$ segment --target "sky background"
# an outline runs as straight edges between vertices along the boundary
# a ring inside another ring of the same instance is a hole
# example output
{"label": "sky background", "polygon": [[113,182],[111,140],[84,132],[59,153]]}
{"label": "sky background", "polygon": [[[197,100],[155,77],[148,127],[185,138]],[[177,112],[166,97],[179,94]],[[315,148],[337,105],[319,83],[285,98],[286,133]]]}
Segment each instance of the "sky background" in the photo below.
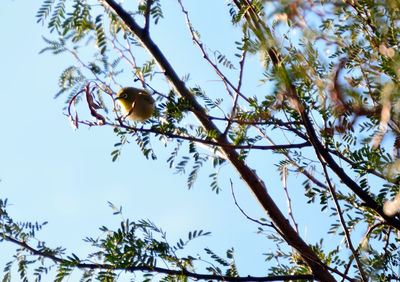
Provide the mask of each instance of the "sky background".
{"label": "sky background", "polygon": [[[257,225],[245,218],[235,205],[231,194],[229,181],[233,180],[235,194],[240,205],[251,217],[258,218],[266,216],[247,188],[228,165],[223,166],[219,182],[222,192],[218,195],[211,191],[209,174],[213,172],[209,163],[203,168],[193,189],[187,190],[187,175],[175,174],[166,162],[171,151],[154,142],[158,161],[145,160],[135,142],[124,147],[121,157],[113,163],[110,155],[119,139],[108,127],[88,128],[82,126],[74,132],[63,112],[66,97],[53,98],[58,89],[57,85],[60,73],[68,66],[76,63],[71,56],[55,56],[49,53],[39,55],[39,51],[46,46],[40,36],[48,35],[46,27],[36,23],[35,15],[42,1],[5,0],[0,11],[0,28],[2,36],[0,47],[1,60],[0,79],[2,87],[0,91],[0,126],[2,134],[0,141],[0,199],[8,198],[10,215],[17,221],[48,221],[48,225],[36,236],[52,247],[61,246],[83,258],[91,249],[82,239],[86,237],[96,237],[101,234],[98,228],[103,225],[113,228],[119,227],[120,220],[108,206],[107,201],[122,207],[124,217],[132,220],[149,219],[165,231],[171,243],[186,237],[189,231],[202,229],[213,234],[193,241],[189,249],[193,254],[200,253],[207,258],[201,248],[208,247],[222,256],[228,248],[234,247],[240,275],[266,275],[266,268],[263,253],[275,248],[275,244],[257,233]],[[199,50],[192,44],[186,29],[184,18],[176,1],[162,1],[166,18],[153,29],[153,38],[181,76],[190,73],[190,83],[199,84],[207,91],[217,93],[224,88],[201,59]],[[222,1],[185,1],[184,3],[192,18],[193,23],[202,35],[202,40],[213,49],[218,49],[232,58],[236,51],[233,42],[240,39],[240,28],[231,27],[228,10]],[[280,179],[273,162],[280,159],[269,152],[258,152],[249,158],[249,162],[266,183],[268,190],[286,213],[286,203]],[[320,220],[321,228],[327,227],[322,215],[317,215],[310,210],[300,210],[294,206],[294,215],[299,224],[300,233],[307,242],[315,242],[320,237],[318,233],[308,231],[308,223],[312,216],[314,220]],[[251,57],[245,78],[244,91],[251,93],[259,91],[259,84],[255,78],[261,70],[258,57]],[[12,258],[16,246],[6,242],[0,242],[0,269]],[[296,197],[302,197],[301,177],[289,179],[289,192]],[[52,281],[55,275],[49,274],[42,281]],[[164,82],[158,89],[169,90]],[[213,5],[213,9],[206,10],[206,4]],[[18,275],[14,274],[12,281],[18,281]],[[126,81],[130,78],[128,71]]]}

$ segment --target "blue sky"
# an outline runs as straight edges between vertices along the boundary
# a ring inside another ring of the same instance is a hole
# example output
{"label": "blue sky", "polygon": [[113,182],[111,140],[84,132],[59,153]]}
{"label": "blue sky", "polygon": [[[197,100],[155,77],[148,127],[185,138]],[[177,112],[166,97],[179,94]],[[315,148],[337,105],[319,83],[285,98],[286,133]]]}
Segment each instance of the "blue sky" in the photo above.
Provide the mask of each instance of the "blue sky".
{"label": "blue sky", "polygon": [[[254,218],[266,217],[251,194],[229,166],[223,167],[220,179],[220,185],[224,191],[218,195],[211,191],[209,175],[212,171],[210,164],[204,167],[194,188],[188,191],[186,184],[187,175],[174,174],[166,162],[170,152],[154,141],[158,161],[145,160],[135,143],[126,146],[119,160],[113,163],[110,154],[118,138],[109,127],[89,128],[81,127],[74,132],[63,112],[65,97],[52,99],[56,92],[59,75],[66,66],[75,63],[72,57],[38,53],[45,46],[40,35],[47,34],[46,27],[36,23],[35,14],[42,1],[17,1],[4,1],[0,14],[0,24],[2,33],[0,78],[2,83],[0,109],[0,123],[2,134],[0,141],[0,198],[9,200],[9,214],[18,221],[49,221],[48,225],[38,234],[38,238],[47,242],[50,247],[63,246],[83,258],[89,249],[87,244],[81,240],[87,236],[95,237],[100,234],[99,227],[105,225],[111,228],[119,226],[119,219],[107,205],[108,201],[123,207],[124,217],[132,220],[149,219],[165,230],[171,242],[186,236],[189,231],[200,229],[212,232],[212,236],[193,242],[193,250],[199,253],[202,247],[209,247],[221,255],[230,247],[235,247],[240,275],[262,275],[266,273],[262,253],[275,248],[274,244],[256,233],[257,226],[245,219],[235,205],[230,192],[229,179],[233,181],[236,195],[241,207]],[[190,83],[199,84],[208,91],[218,92],[223,89],[201,59],[200,53],[191,42],[177,3],[166,6],[166,18],[154,31],[154,38],[181,76],[190,73]],[[188,3],[186,8],[191,12],[192,20],[202,34],[202,38],[211,48],[220,50],[232,56],[235,51],[232,42],[241,34],[230,25],[228,12],[222,2],[208,12],[206,22],[203,15],[205,2],[214,3],[214,1],[195,1],[198,3]],[[274,156],[268,151],[250,156],[249,163],[254,165],[267,184],[268,188],[285,212],[286,204],[278,173],[272,173]],[[294,206],[295,216],[300,224],[300,232],[307,241],[315,240],[320,236],[307,233],[307,217],[309,212],[302,210],[299,215]],[[0,247],[0,267],[10,260],[15,248],[12,244],[1,242]],[[252,81],[242,86],[251,93],[258,91],[258,81]],[[289,188],[302,192],[298,179],[294,178],[289,182]],[[258,57],[252,57],[249,64],[258,70]],[[255,74],[250,70],[245,78],[250,78]],[[54,277],[50,275],[43,281],[52,281]],[[218,27],[219,32],[213,32],[213,27]]]}

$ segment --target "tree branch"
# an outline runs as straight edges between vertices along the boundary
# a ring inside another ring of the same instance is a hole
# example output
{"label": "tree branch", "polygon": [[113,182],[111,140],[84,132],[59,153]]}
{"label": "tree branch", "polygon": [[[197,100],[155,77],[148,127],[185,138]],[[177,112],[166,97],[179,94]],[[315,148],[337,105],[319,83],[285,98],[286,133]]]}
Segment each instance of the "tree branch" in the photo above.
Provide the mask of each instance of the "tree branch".
{"label": "tree branch", "polygon": [[[366,206],[370,208],[379,214],[390,225],[400,230],[400,220],[388,216],[383,212],[383,208],[364,190],[338,165],[332,157],[327,149],[322,145],[317,136],[315,132],[311,122],[308,117],[308,116],[304,110],[301,112],[301,116],[309,136],[309,139],[313,146],[317,154],[321,155],[324,161],[347,187],[348,187],[364,202]],[[292,93],[295,93],[295,90],[291,90]]]}
{"label": "tree branch", "polygon": [[110,264],[84,263],[76,263],[36,249],[30,246],[25,242],[16,239],[5,234],[1,234],[1,238],[17,245],[37,256],[49,259],[57,263],[81,269],[104,270],[123,271],[134,272],[138,271],[147,272],[153,272],[171,275],[175,275],[179,276],[183,275],[189,277],[202,280],[209,280],[230,281],[234,282],[238,281],[275,281],[298,280],[314,280],[314,276],[309,274],[288,275],[284,275],[260,277],[249,276],[243,277],[231,277],[222,275],[210,274],[200,274],[188,271],[184,269],[180,270],[175,270],[158,267],[145,266],[123,267],[116,267]]}
{"label": "tree branch", "polygon": [[145,16],[145,25],[144,30],[145,28],[146,33],[149,33],[150,23],[150,18],[151,6],[153,2],[153,0],[147,0],[146,4],[146,8],[144,16]]}
{"label": "tree branch", "polygon": [[[236,112],[239,95],[238,92],[235,92],[232,108],[230,116],[223,134],[226,135],[231,127],[232,121],[234,119]],[[246,55],[247,50],[243,49],[241,58],[239,63],[240,67],[237,90],[240,91],[240,90],[242,83],[244,66]]]}
{"label": "tree branch", "polygon": [[[326,190],[328,190],[328,187],[320,181],[317,179],[310,173],[305,169],[303,169],[290,157],[289,153],[284,151],[285,152],[281,152],[290,163],[290,165],[297,169],[297,170],[305,176],[311,181],[318,186]],[[275,145],[275,144],[261,129],[257,127],[257,129],[271,145]]]}
{"label": "tree branch", "polygon": [[136,127],[132,127],[125,124],[121,124],[117,125],[112,123],[103,123],[109,125],[116,127],[124,128],[128,130],[140,132],[146,132],[153,133],[166,136],[172,138],[186,140],[204,144],[219,147],[225,148],[240,149],[247,149],[270,150],[276,150],[293,149],[297,149],[310,146],[310,142],[306,142],[295,144],[270,145],[236,145],[228,143],[229,144],[221,144],[215,141],[207,140],[196,138],[192,136],[175,134],[156,130],[152,128],[150,129],[140,128]]}
{"label": "tree branch", "polygon": [[[236,145],[228,143],[229,144],[221,144],[215,141],[202,139],[187,135],[177,134],[157,130],[153,128],[148,129],[140,127],[133,127],[126,124],[122,122],[118,124],[112,123],[106,121],[102,122],[100,125],[106,125],[119,128],[123,128],[129,131],[137,132],[152,133],[156,135],[162,135],[170,138],[177,139],[185,140],[217,147],[221,147],[230,148],[237,150],[251,149],[260,150],[277,150],[298,149],[311,146],[309,142],[306,142],[294,144],[270,145]],[[83,124],[89,126],[98,126],[99,124],[96,122],[83,121],[77,120],[69,111],[68,116],[72,122]],[[71,104],[75,101],[71,100]]]}

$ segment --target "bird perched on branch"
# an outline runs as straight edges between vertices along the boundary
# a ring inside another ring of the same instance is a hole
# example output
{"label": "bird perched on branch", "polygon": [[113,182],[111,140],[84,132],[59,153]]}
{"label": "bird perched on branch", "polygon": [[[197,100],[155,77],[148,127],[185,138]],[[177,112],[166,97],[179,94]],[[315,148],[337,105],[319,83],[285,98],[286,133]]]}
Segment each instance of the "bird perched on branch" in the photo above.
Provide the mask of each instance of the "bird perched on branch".
{"label": "bird perched on branch", "polygon": [[121,106],[121,109],[125,119],[127,118],[133,121],[138,121],[143,122],[151,117],[155,109],[154,105],[155,101],[154,100],[149,93],[145,90],[132,87],[125,87],[120,90],[117,94],[116,102],[117,100]]}

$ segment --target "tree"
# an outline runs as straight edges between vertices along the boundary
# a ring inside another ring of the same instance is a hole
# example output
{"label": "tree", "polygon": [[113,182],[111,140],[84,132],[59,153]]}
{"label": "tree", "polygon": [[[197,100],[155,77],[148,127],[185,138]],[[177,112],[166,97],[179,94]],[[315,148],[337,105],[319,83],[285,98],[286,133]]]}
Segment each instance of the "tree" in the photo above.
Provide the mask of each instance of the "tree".
{"label": "tree", "polygon": [[[20,272],[24,273],[29,264],[48,258],[59,265],[58,276],[60,280],[76,268],[85,269],[83,278],[95,277],[101,280],[115,279],[117,271],[163,273],[165,280],[216,279],[233,281],[310,280],[333,281],[337,279],[353,281],[357,279],[362,281],[400,279],[395,267],[399,264],[396,233],[400,230],[400,222],[397,214],[399,127],[397,94],[399,89],[399,38],[398,15],[399,3],[390,1],[336,1],[317,3],[310,1],[276,2],[240,0],[228,1],[227,8],[242,40],[236,42],[237,56],[233,61],[219,51],[211,52],[202,41],[182,1],[178,0],[180,12],[185,16],[188,32],[202,57],[225,87],[225,93],[209,93],[177,74],[173,65],[151,36],[153,24],[162,24],[163,13],[160,0],[139,1],[137,9],[129,11],[128,4],[122,5],[110,0],[95,2],[85,1],[45,0],[37,14],[38,22],[46,22],[55,39],[44,38],[47,45],[42,52],[69,53],[77,60],[61,74],[59,95],[68,95],[67,114],[73,126],[110,126],[121,139],[112,153],[113,161],[120,155],[122,146],[133,139],[146,157],[156,159],[151,145],[157,140],[171,147],[171,157],[166,161],[179,171],[192,164],[187,185],[192,186],[204,162],[211,162],[216,171],[212,176],[211,188],[218,192],[218,169],[227,163],[233,167],[265,211],[267,218],[258,220],[246,216],[260,225],[260,231],[274,231],[269,239],[287,243],[286,247],[271,253],[267,260],[279,260],[279,267],[271,267],[269,277],[240,277],[233,259],[233,251],[228,251],[226,260],[207,248],[211,258],[220,265],[207,268],[204,274],[196,268],[197,259],[193,256],[177,257],[176,251],[185,247],[186,242],[180,241],[175,245],[168,244],[162,231],[149,221],[132,222],[125,220],[116,232],[103,227],[106,237],[98,239],[87,238],[88,242],[100,249],[87,258],[98,257],[103,263],[89,263],[73,254],[62,259],[63,249],[49,249],[42,241],[35,247],[29,243],[41,225],[17,224],[6,212],[6,201],[1,201],[2,238],[21,246],[23,251],[19,256]],[[307,202],[295,202],[287,193],[288,217],[284,214],[257,173],[263,166],[251,167],[248,161],[253,154],[273,154],[278,154],[283,158],[276,165],[284,183],[283,188],[286,193],[286,180],[299,174],[303,176],[303,187]],[[136,82],[152,92],[157,101],[154,117],[142,124],[130,123],[120,115],[114,98],[123,81],[120,69],[130,67]],[[319,230],[318,222],[312,227],[323,236],[330,233],[346,242],[331,251],[320,244],[310,245],[300,236],[292,212],[292,204],[304,208],[318,201],[322,212],[327,212],[332,220],[330,230]],[[245,76],[248,57],[260,55],[263,71],[258,78]],[[245,93],[243,83],[261,84],[260,93]],[[166,93],[155,88],[156,81],[165,78],[171,89]],[[87,41],[94,41],[97,47],[90,59],[85,51]],[[81,118],[84,111],[76,106],[78,102],[84,103],[93,119]],[[139,63],[135,54],[141,54],[144,49],[148,55],[148,61]],[[203,231],[195,231],[188,234],[188,241],[208,233]],[[178,160],[180,150],[186,146],[189,153]],[[23,252],[34,254],[36,260],[28,261]],[[355,234],[365,231],[361,240],[355,240]],[[166,262],[167,268],[161,268],[156,259]],[[37,268],[38,278],[47,269]],[[193,117],[197,125],[185,123]],[[11,263],[6,269],[6,278],[9,273]],[[386,198],[392,199],[384,206]]]}

